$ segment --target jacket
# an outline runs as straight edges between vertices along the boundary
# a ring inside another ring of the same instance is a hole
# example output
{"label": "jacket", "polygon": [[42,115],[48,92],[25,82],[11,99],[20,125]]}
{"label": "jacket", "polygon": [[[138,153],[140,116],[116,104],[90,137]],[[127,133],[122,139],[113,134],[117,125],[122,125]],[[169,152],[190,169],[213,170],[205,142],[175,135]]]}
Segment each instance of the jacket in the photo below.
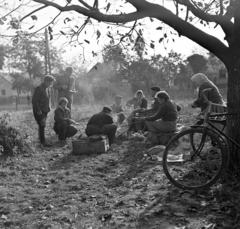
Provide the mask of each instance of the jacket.
{"label": "jacket", "polygon": [[36,88],[33,94],[32,100],[33,112],[36,113],[41,112],[46,114],[50,111],[49,100],[49,95],[46,88],[43,83],[41,85]]}
{"label": "jacket", "polygon": [[[219,104],[223,104],[224,102],[222,97],[218,89],[213,83],[209,82],[205,82],[201,84],[199,88],[198,97],[193,103],[193,107],[200,107],[202,111],[207,108],[208,104],[204,97],[203,96],[203,92],[208,100],[213,103]],[[206,90],[205,92],[203,91]],[[211,90],[208,90],[209,89]]]}
{"label": "jacket", "polygon": [[160,119],[162,119],[162,121],[176,121],[177,119],[177,108],[175,104],[169,100],[162,104],[160,106],[156,114],[146,118],[145,120],[150,121],[154,121]]}
{"label": "jacket", "polygon": [[93,125],[98,127],[101,128],[105,125],[109,124],[113,124],[113,119],[111,115],[107,114],[104,112],[100,112],[96,114],[91,117],[87,124],[87,126],[89,125]]}
{"label": "jacket", "polygon": [[63,127],[67,126],[71,124],[71,114],[70,110],[66,107],[67,108],[64,108],[60,106],[58,106],[55,111],[54,114],[54,119],[55,121],[54,126],[54,130],[58,131],[59,130]]}

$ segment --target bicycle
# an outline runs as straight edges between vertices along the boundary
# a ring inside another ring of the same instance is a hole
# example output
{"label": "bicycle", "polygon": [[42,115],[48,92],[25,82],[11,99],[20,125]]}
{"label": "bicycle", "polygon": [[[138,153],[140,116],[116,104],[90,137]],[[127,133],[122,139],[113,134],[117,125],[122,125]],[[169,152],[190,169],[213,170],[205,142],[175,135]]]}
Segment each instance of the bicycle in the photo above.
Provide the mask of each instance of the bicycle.
{"label": "bicycle", "polygon": [[230,115],[236,115],[225,112],[216,114],[210,114],[212,104],[210,102],[209,108],[204,117],[201,125],[194,125],[189,128],[178,133],[169,141],[163,154],[162,162],[164,172],[171,183],[177,187],[183,189],[194,190],[207,188],[216,183],[223,173],[228,164],[229,158],[229,149],[228,142],[230,142],[236,147],[240,149],[240,145],[233,139],[225,134],[223,130],[216,127],[216,123],[220,124],[225,127],[226,125],[226,117]]}

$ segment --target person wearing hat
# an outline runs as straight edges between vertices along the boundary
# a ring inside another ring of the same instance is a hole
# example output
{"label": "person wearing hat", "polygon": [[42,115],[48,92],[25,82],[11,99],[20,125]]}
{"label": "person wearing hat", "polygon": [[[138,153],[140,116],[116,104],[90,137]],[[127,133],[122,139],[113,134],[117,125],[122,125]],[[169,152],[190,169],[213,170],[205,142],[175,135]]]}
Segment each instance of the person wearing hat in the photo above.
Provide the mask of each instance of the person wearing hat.
{"label": "person wearing hat", "polygon": [[154,133],[165,132],[172,132],[176,130],[176,123],[178,115],[176,105],[171,101],[169,96],[167,92],[165,91],[159,91],[155,96],[155,97],[160,105],[160,106],[156,114],[148,117],[144,118],[147,128],[147,130]]}
{"label": "person wearing hat", "polygon": [[63,97],[67,98],[68,102],[68,108],[71,110],[73,99],[73,95],[76,91],[75,90],[75,78],[71,76],[73,71],[72,67],[67,67],[64,72],[63,76],[59,77],[59,78],[56,83],[55,86],[57,88],[58,92],[58,100]]}
{"label": "person wearing hat", "polygon": [[87,135],[87,136],[98,135],[107,135],[109,140],[109,142],[110,146],[113,142],[114,141],[117,128],[117,126],[113,123],[113,119],[111,115],[112,110],[110,107],[104,106],[106,107],[103,107],[102,111],[98,113],[93,115],[89,120],[85,131]]}
{"label": "person wearing hat", "polygon": [[67,98],[63,97],[59,99],[59,103],[54,113],[54,119],[55,121],[54,126],[54,130],[55,132],[58,136],[60,142],[64,144],[65,144],[66,137],[67,138],[69,138],[73,136],[77,133],[77,129],[71,124],[77,123],[75,121],[71,119],[71,113],[68,107],[67,106],[68,102]]}
{"label": "person wearing hat", "polygon": [[39,137],[40,143],[44,146],[48,146],[48,144],[46,144],[45,137],[45,129],[47,116],[50,110],[49,102],[50,96],[49,98],[48,88],[52,86],[54,81],[55,81],[54,77],[50,75],[46,75],[44,78],[43,82],[35,89],[33,94],[32,101],[33,114],[39,128]]}

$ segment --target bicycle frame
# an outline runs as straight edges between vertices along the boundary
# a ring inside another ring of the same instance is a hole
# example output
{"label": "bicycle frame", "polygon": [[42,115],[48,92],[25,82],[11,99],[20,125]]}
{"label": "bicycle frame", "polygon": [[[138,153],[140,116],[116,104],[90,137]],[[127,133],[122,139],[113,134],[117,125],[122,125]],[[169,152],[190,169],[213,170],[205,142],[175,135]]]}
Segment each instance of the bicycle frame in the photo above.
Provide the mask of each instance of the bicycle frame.
{"label": "bicycle frame", "polygon": [[[208,112],[207,112],[204,118],[204,121],[203,125],[194,125],[194,127],[199,127],[207,129],[214,132],[225,141],[225,139],[226,139],[232,143],[235,146],[239,149],[240,149],[240,144],[239,144],[233,139],[227,135],[222,131],[216,127],[214,126],[214,120],[209,120],[209,117],[220,117],[234,115],[234,114],[227,113],[211,114]],[[207,126],[209,126],[213,129],[211,129]],[[216,124],[218,122],[216,121],[215,121]]]}

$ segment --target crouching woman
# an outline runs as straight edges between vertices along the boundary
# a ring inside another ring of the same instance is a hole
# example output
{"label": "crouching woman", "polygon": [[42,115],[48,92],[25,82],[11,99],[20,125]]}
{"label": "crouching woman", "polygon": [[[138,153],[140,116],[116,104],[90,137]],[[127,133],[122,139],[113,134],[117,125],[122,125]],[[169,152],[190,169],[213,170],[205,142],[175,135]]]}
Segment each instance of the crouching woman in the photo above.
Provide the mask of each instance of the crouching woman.
{"label": "crouching woman", "polygon": [[68,105],[68,101],[67,98],[63,97],[59,99],[59,103],[58,106],[55,111],[54,119],[55,121],[54,126],[54,130],[58,136],[60,143],[61,141],[63,142],[68,138],[73,136],[77,133],[77,129],[71,124],[75,123],[75,121],[71,119],[71,114],[70,109],[66,106]]}
{"label": "crouching woman", "polygon": [[148,117],[145,118],[147,129],[150,132],[156,133],[167,132],[172,132],[176,130],[177,114],[177,108],[176,104],[171,101],[169,96],[167,92],[163,91],[159,91],[155,96],[159,103],[159,108],[156,114],[152,116]]}

